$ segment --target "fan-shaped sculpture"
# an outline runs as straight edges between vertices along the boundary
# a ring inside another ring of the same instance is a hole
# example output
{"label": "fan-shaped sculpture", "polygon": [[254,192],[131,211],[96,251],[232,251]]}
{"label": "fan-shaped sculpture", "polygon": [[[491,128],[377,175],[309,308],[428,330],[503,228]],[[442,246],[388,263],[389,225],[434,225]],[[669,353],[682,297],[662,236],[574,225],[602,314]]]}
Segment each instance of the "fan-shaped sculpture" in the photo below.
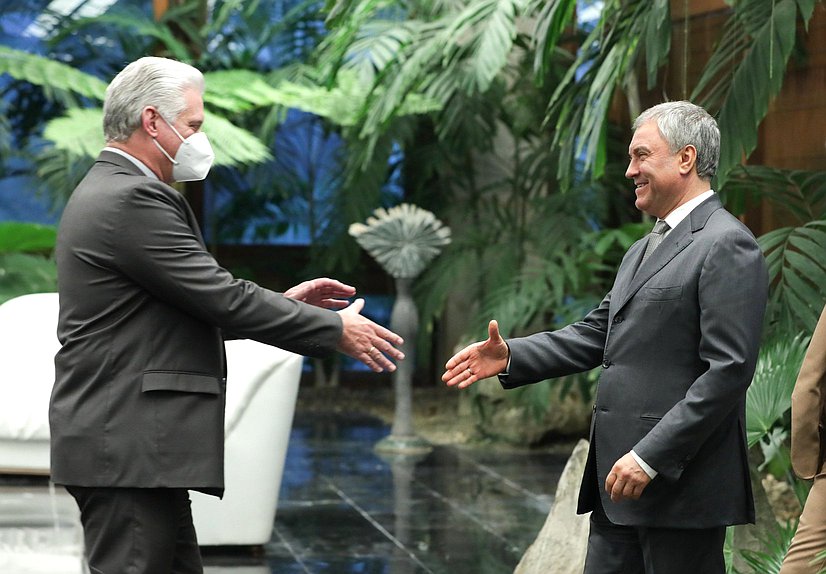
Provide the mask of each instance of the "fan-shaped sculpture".
{"label": "fan-shaped sculpture", "polygon": [[366,251],[395,279],[396,297],[391,316],[391,329],[402,336],[405,341],[401,348],[406,357],[393,374],[396,404],[394,419],[390,436],[382,440],[375,448],[379,451],[408,454],[427,451],[431,448],[425,441],[415,435],[412,422],[412,376],[415,363],[415,342],[418,330],[418,312],[411,294],[411,283],[441,251],[442,247],[450,243],[450,230],[430,212],[410,204],[403,204],[386,210],[381,208],[374,211],[364,224],[357,223],[350,225],[349,232]]}

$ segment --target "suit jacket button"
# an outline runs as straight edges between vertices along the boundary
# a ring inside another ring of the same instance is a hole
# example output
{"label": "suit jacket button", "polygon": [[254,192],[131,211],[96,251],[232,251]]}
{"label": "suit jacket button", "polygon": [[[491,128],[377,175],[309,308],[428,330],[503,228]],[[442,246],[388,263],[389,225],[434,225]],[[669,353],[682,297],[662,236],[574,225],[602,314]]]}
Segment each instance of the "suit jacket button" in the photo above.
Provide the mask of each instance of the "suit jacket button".
{"label": "suit jacket button", "polygon": [[607,359],[604,359],[602,363],[602,367],[606,369],[610,367],[612,363]]}
{"label": "suit jacket button", "polygon": [[617,324],[622,322],[623,321],[623,317],[621,316],[617,316],[613,319],[613,323]]}

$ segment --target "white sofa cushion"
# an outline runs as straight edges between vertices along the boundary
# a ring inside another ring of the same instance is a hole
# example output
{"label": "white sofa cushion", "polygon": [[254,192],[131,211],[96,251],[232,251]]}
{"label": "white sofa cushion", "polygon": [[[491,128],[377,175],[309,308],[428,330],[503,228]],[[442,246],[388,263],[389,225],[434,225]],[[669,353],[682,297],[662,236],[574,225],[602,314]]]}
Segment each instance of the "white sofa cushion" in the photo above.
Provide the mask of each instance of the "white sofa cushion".
{"label": "white sofa cushion", "polygon": [[49,399],[54,380],[54,357],[60,346],[56,334],[58,311],[57,293],[38,293],[14,298],[0,305],[0,369],[4,375],[0,378],[3,399],[0,403],[0,438],[23,440],[49,440],[48,413]]}

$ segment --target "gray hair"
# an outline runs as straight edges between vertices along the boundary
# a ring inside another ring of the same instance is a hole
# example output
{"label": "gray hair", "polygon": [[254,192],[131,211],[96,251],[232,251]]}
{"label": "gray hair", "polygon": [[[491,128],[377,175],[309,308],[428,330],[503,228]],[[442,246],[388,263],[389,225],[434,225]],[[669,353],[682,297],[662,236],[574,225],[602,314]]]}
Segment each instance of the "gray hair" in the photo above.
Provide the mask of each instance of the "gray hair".
{"label": "gray hair", "polygon": [[676,101],[663,103],[652,107],[641,113],[632,126],[635,131],[643,124],[653,120],[657,123],[659,132],[674,154],[687,145],[693,145],[697,152],[696,167],[697,175],[703,180],[711,180],[717,171],[720,151],[720,132],[715,119],[703,108],[687,101]]}
{"label": "gray hair", "polygon": [[142,112],[146,106],[154,106],[165,119],[172,122],[186,109],[184,94],[189,89],[197,89],[202,95],[205,88],[203,76],[199,70],[187,64],[174,60],[156,57],[143,57],[127,65],[108,85],[103,107],[104,114],[103,121],[104,134],[107,142],[121,142],[127,140],[140,125]]}

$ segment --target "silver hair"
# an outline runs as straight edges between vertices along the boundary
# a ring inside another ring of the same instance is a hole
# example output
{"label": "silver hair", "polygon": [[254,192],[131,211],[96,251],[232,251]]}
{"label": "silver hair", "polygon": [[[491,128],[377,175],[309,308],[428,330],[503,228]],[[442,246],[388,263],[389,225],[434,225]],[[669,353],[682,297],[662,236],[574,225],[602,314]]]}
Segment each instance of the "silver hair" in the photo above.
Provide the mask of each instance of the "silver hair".
{"label": "silver hair", "polygon": [[652,107],[641,113],[632,126],[635,131],[642,125],[650,121],[656,121],[659,132],[674,154],[687,145],[693,145],[697,152],[696,167],[697,175],[703,180],[711,180],[718,168],[720,149],[720,133],[716,120],[703,108],[687,101],[676,101],[663,103]]}
{"label": "silver hair", "polygon": [[143,57],[127,65],[108,85],[103,107],[104,114],[103,121],[104,134],[107,142],[124,142],[140,125],[142,112],[146,106],[154,106],[161,115],[171,123],[186,109],[185,92],[189,89],[197,89],[202,95],[205,88],[204,78],[200,71],[190,65],[174,60],[157,57]]}

